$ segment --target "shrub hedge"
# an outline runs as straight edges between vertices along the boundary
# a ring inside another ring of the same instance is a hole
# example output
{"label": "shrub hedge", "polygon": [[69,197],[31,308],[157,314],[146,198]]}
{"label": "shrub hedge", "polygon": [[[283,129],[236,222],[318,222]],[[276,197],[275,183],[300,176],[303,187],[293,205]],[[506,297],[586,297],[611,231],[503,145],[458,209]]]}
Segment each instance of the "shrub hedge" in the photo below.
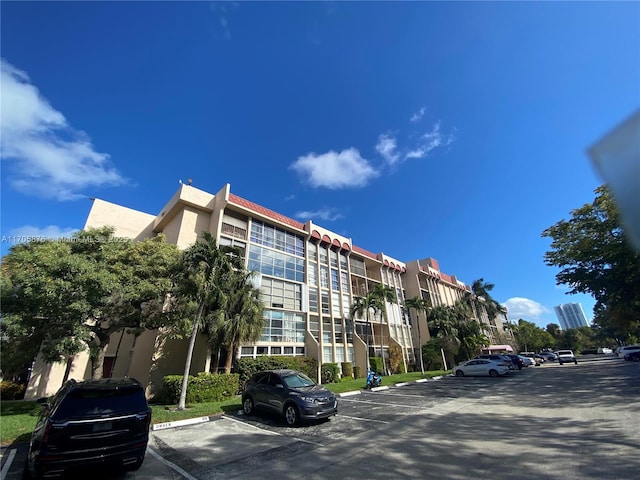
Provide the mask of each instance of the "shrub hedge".
{"label": "shrub hedge", "polygon": [[24,398],[24,394],[26,389],[26,385],[22,384],[15,383],[10,381],[2,381],[0,384],[0,398],[3,400],[20,400]]}
{"label": "shrub hedge", "polygon": [[339,381],[340,370],[337,363],[324,363],[321,367],[322,384],[333,383]]}
{"label": "shrub hedge", "polygon": [[350,362],[343,362],[341,363],[342,373],[342,377],[353,377],[353,364]]}
{"label": "shrub hedge", "polygon": [[[217,374],[202,372],[195,377],[190,375],[188,379],[186,403],[193,403],[216,402],[225,400],[234,397],[237,393],[239,385],[239,374]],[[183,377],[182,375],[169,375],[164,377],[162,391],[160,401],[169,404],[177,404],[179,400]]]}
{"label": "shrub hedge", "polygon": [[384,368],[383,359],[380,357],[370,357],[370,362],[371,368],[374,372],[378,373],[382,373],[384,372]]}
{"label": "shrub hedge", "polygon": [[357,366],[353,366],[353,375],[354,379],[362,378],[361,377],[361,367],[356,365]]}

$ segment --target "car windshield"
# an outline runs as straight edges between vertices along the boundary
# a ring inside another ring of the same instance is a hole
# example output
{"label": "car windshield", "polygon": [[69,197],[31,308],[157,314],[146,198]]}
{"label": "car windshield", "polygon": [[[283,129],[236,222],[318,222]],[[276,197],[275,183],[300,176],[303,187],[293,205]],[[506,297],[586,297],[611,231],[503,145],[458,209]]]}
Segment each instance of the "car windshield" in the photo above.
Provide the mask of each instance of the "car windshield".
{"label": "car windshield", "polygon": [[292,388],[310,387],[316,385],[316,383],[305,375],[300,373],[296,373],[283,377],[283,380],[287,386],[287,387]]}
{"label": "car windshield", "polygon": [[79,390],[71,392],[61,403],[54,414],[56,419],[89,417],[109,415],[118,412],[126,413],[137,412],[146,410],[147,405],[143,390],[139,388],[134,389],[102,390]]}

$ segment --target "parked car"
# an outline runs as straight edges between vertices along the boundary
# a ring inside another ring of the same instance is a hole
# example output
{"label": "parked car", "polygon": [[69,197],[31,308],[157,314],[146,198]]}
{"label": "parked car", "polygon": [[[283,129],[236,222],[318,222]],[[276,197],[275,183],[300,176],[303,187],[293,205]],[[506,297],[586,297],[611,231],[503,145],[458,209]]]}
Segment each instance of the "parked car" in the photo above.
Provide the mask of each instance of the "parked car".
{"label": "parked car", "polygon": [[147,447],[151,413],[142,385],[133,378],[92,380],[79,382],[73,380],[67,381],[51,400],[45,398],[37,400],[43,407],[32,435],[25,467],[25,477],[61,476],[75,470],[109,464],[129,470],[136,470],[142,465]]}
{"label": "parked car", "polygon": [[556,352],[555,352],[557,356],[559,364],[562,365],[565,363],[573,362],[574,364],[578,364],[577,359],[574,354],[572,350],[560,350]]}
{"label": "parked car", "polygon": [[252,415],[256,409],[270,410],[284,416],[287,424],[291,426],[302,420],[314,420],[326,418],[337,414],[338,404],[335,394],[318,384],[302,373],[294,370],[283,369],[258,372],[251,377],[244,385],[242,395],[243,408],[246,415]]}
{"label": "parked car", "polygon": [[528,367],[531,366],[536,366],[538,365],[534,358],[530,357],[522,356],[518,356],[521,361],[523,362],[524,366]]}
{"label": "parked car", "polygon": [[463,363],[453,368],[453,374],[458,377],[471,376],[490,376],[495,377],[509,373],[509,367],[507,363],[504,359],[498,360],[480,358],[476,358]]}
{"label": "parked car", "polygon": [[637,362],[640,361],[640,350],[636,350],[631,352],[624,355],[624,359],[627,361],[633,361]]}
{"label": "parked car", "polygon": [[609,348],[604,347],[600,347],[597,351],[598,354],[609,354],[613,353],[613,350]]}
{"label": "parked car", "polygon": [[512,354],[503,354],[510,359],[517,370],[519,370],[529,365],[525,363],[525,362],[520,356]]}
{"label": "parked car", "polygon": [[544,358],[545,361],[549,361],[552,362],[557,360],[557,356],[556,354],[552,352],[544,351],[545,352],[541,352],[539,355]]}
{"label": "parked car", "polygon": [[617,348],[615,353],[618,358],[624,358],[625,354],[640,350],[640,345],[635,344],[637,345],[622,346]]}
{"label": "parked car", "polygon": [[482,359],[493,360],[499,362],[503,362],[507,364],[509,370],[516,370],[516,367],[513,361],[507,355],[501,354],[480,354],[473,358],[476,359]]}
{"label": "parked car", "polygon": [[545,362],[545,361],[544,357],[540,355],[533,352],[522,352],[518,355],[529,358],[534,361],[535,365],[538,366]]}

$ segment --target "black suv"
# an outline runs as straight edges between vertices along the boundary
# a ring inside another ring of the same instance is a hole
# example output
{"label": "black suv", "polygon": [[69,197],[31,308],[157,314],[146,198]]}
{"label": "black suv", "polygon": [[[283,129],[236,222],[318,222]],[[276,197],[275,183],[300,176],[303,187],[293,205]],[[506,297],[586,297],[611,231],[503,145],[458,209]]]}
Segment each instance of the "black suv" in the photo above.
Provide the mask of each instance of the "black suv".
{"label": "black suv", "polygon": [[32,435],[25,470],[25,477],[57,476],[89,466],[102,465],[111,465],[129,470],[137,470],[143,463],[147,446],[151,414],[142,385],[136,380],[127,378],[92,380],[79,382],[72,380],[65,383],[52,399],[40,399],[43,408]]}
{"label": "black suv", "polygon": [[302,420],[313,420],[327,418],[337,414],[337,400],[334,394],[312,380],[302,373],[294,370],[272,370],[255,373],[244,385],[242,397],[244,413],[248,415],[253,414],[256,408],[260,408],[273,411],[284,416],[287,424],[291,426]]}

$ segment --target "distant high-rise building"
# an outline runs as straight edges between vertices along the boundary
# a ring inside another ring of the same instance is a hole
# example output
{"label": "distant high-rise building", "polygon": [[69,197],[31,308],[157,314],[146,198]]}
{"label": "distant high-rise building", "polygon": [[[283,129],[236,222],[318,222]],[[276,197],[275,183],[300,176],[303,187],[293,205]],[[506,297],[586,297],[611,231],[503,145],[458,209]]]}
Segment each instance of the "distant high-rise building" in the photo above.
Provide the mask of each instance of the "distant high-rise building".
{"label": "distant high-rise building", "polygon": [[580,303],[570,303],[568,304],[562,304],[554,307],[555,312],[557,317],[560,322],[562,329],[566,330],[574,328],[589,326],[589,324],[582,307]]}

